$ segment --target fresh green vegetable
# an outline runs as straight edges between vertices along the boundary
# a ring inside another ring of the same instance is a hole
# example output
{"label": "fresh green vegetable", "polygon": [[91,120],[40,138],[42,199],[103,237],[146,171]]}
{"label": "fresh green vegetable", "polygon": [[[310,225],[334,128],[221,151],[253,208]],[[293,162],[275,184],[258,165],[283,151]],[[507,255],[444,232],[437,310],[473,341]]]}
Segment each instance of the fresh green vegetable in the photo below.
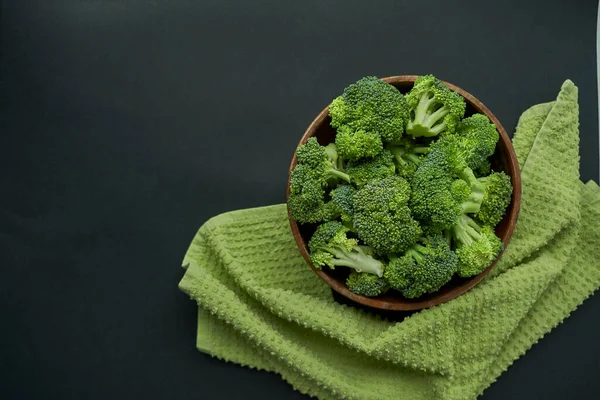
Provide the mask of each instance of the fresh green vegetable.
{"label": "fresh green vegetable", "polygon": [[405,251],[416,242],[422,232],[420,226],[413,218],[407,204],[410,196],[410,185],[402,178],[395,176],[371,181],[354,194],[354,228],[361,239],[377,253],[381,255]]}
{"label": "fresh green vegetable", "polygon": [[297,165],[292,171],[290,177],[290,195],[288,199],[288,205],[293,219],[302,223],[316,223],[324,220],[327,213],[325,205],[325,196],[326,192],[319,176],[311,169],[306,165]]}
{"label": "fresh green vegetable", "polygon": [[458,223],[452,228],[452,236],[456,243],[456,253],[458,257],[458,275],[462,277],[468,277],[479,274],[490,265],[503,248],[503,244],[495,234],[492,227],[488,226],[481,226],[467,215],[462,215],[459,219]]}
{"label": "fresh green vegetable", "polygon": [[352,269],[345,283],[353,293],[371,297],[386,293],[390,288],[408,298],[416,298],[437,291],[455,276],[469,277],[479,274],[497,258],[504,246],[493,230],[503,218],[510,203],[513,189],[510,177],[501,171],[493,171],[490,159],[500,137],[495,125],[484,114],[474,114],[464,118],[466,107],[464,99],[431,74],[417,79],[412,90],[404,96],[394,87],[374,77],[366,77],[350,85],[330,105],[331,126],[336,130],[335,141],[323,146],[313,137],[296,150],[298,164],[290,174],[290,193],[288,204],[292,218],[303,224],[316,224],[308,245],[312,264],[318,268],[346,267]]}
{"label": "fresh green vegetable", "polygon": [[348,238],[346,233],[350,230],[338,221],[329,221],[319,226],[311,238],[308,245],[312,263],[319,268],[327,266],[333,269],[336,266],[343,266],[352,268],[359,272],[365,272],[376,275],[380,277],[383,275],[384,265],[382,262],[372,257],[372,251],[369,247],[359,245],[356,239]]}
{"label": "fresh green vegetable", "polygon": [[490,122],[487,116],[480,114],[475,114],[470,117],[464,119],[457,125],[456,132],[461,139],[461,145],[465,152],[467,166],[474,170],[482,168],[486,168],[487,158],[494,153],[496,144],[499,139],[499,135],[495,125]]}
{"label": "fresh green vegetable", "polygon": [[360,273],[355,271],[352,271],[346,281],[347,288],[354,293],[365,296],[372,297],[385,293],[389,289],[389,285],[387,281],[379,276],[364,272]]}
{"label": "fresh green vegetable", "polygon": [[484,193],[479,211],[475,216],[478,220],[484,223],[495,227],[502,219],[511,200],[512,192],[512,184],[509,176],[503,172],[496,172],[478,179],[478,181],[484,184],[486,188]]}
{"label": "fresh green vegetable", "polygon": [[335,209],[335,214],[339,214],[342,222],[348,226],[352,227],[352,220],[354,212],[354,196],[356,189],[352,185],[346,184],[342,184],[331,191],[331,202]]}
{"label": "fresh green vegetable", "polygon": [[[361,79],[345,88],[343,94],[333,100],[329,108],[329,114],[331,118],[331,126],[342,131],[342,135],[336,137],[336,143],[340,148],[340,154],[346,159],[355,160],[366,155],[364,149],[372,156],[376,145],[375,135],[379,136],[381,141],[390,142],[400,140],[404,132],[409,112],[408,105],[404,97],[395,87],[372,76]],[[349,145],[352,141],[360,143],[358,147]],[[356,139],[357,134],[360,138]]]}
{"label": "fresh green vegetable", "polygon": [[418,144],[413,141],[405,138],[400,142],[395,144],[389,144],[384,147],[392,153],[396,166],[396,170],[399,176],[410,180],[417,168],[421,163],[425,154],[427,154],[429,150],[428,146]]}
{"label": "fresh green vegetable", "polygon": [[455,179],[452,173],[453,168],[449,157],[451,154],[447,150],[450,146],[443,145],[449,138],[444,137],[430,147],[430,151],[416,171],[411,181],[411,193],[410,208],[415,218],[425,225],[429,225],[433,231],[440,232],[444,229],[448,229],[454,225],[458,217],[462,212],[461,201],[453,191],[453,183]]}
{"label": "fresh green vegetable", "polygon": [[422,244],[416,244],[409,249],[400,257],[392,256],[390,261],[384,272],[384,276],[392,288],[398,290],[407,298],[415,298],[427,293],[432,293],[438,290],[449,281],[457,270],[457,256],[451,249],[449,244],[445,237],[440,235],[436,235],[421,239]]}
{"label": "fresh green vegetable", "polygon": [[370,158],[364,158],[358,161],[349,161],[346,170],[353,183],[360,187],[371,181],[393,176],[395,173],[394,157],[389,150],[385,150],[374,157]]}
{"label": "fresh green vegetable", "polygon": [[382,151],[383,146],[381,138],[375,131],[368,131],[361,129],[356,129],[347,125],[342,125],[337,132],[335,143],[339,152],[345,159],[353,161],[368,157],[374,157]]}
{"label": "fresh green vegetable", "polygon": [[321,146],[315,137],[310,137],[306,143],[298,147],[296,154],[299,164],[309,166],[319,178],[318,179],[325,185],[328,181],[343,180],[350,183],[350,177],[342,171],[342,160],[338,156],[336,145],[332,143],[326,146]]}
{"label": "fresh green vegetable", "polygon": [[412,89],[406,96],[407,102],[411,110],[410,117],[406,130],[407,133],[415,137],[423,136],[428,137],[437,136],[443,133],[453,133],[459,121],[464,115],[466,107],[465,101],[459,94],[452,91],[440,81],[432,75],[426,75],[420,77],[416,80]]}

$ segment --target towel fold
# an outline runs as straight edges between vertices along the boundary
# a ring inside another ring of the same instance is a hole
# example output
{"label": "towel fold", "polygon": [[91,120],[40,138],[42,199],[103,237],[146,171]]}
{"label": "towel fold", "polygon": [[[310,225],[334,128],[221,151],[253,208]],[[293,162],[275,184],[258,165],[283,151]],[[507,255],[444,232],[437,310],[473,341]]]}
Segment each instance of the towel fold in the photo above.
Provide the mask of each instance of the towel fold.
{"label": "towel fold", "polygon": [[522,205],[518,224],[509,246],[492,272],[472,290],[445,304],[412,314],[401,322],[394,322],[362,310],[335,302],[330,289],[305,263],[292,236],[284,204],[225,213],[210,219],[199,229],[184,258],[185,274],[178,287],[198,303],[197,347],[201,351],[230,362],[278,373],[298,391],[322,399],[474,399],[518,358],[567,316],[600,286],[600,189],[595,182],[582,183],[579,179],[579,147],[577,87],[567,79],[555,101],[534,106],[523,113],[518,123],[513,142],[522,170]]}

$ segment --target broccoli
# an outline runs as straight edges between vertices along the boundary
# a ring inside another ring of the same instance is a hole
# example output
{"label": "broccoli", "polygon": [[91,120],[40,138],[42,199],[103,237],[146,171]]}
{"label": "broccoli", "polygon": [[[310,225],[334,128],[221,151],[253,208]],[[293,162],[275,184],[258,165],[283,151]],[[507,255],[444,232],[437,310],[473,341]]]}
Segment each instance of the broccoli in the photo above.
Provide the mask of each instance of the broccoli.
{"label": "broccoli", "polygon": [[362,158],[375,156],[381,152],[383,147],[381,137],[375,131],[367,131],[360,129],[356,130],[348,126],[344,125],[339,128],[335,137],[335,141],[339,154],[345,159],[355,161]]}
{"label": "broccoli", "polygon": [[394,175],[395,173],[394,157],[390,151],[384,150],[376,156],[372,158],[365,158],[359,161],[349,161],[346,168],[346,172],[350,177],[352,182],[360,187],[373,180],[380,179]]}
{"label": "broccoli", "polygon": [[[459,216],[466,213],[479,214],[484,198],[488,199],[484,218],[491,218],[485,223],[492,223],[492,212],[501,219],[510,200],[510,194],[506,206],[502,207],[506,199],[507,188],[504,180],[496,179],[477,178],[472,170],[467,165],[465,157],[466,152],[461,146],[462,140],[456,135],[446,135],[431,145],[429,153],[416,171],[411,181],[412,192],[410,207],[417,220],[432,226],[433,231],[449,229],[455,225]],[[498,204],[493,206],[494,202]]]}
{"label": "broccoli", "polygon": [[[473,172],[466,164],[463,151],[460,146],[460,138],[454,135],[449,135],[441,138],[431,146],[430,151],[413,178],[412,183],[411,209],[416,218],[433,226],[426,228],[426,232],[450,229],[456,244],[459,261],[459,275],[467,277],[481,272],[494,260],[501,248],[501,243],[490,226],[480,227],[467,213],[479,215],[484,199],[487,201],[483,214],[485,219],[501,218],[505,210],[503,204],[507,191],[502,178],[476,178]],[[461,179],[454,179],[456,175]]]}
{"label": "broccoli", "polygon": [[428,154],[416,171],[411,180],[411,197],[409,206],[416,219],[429,226],[427,230],[431,232],[441,231],[452,227],[462,212],[461,204],[471,192],[468,187],[462,189],[468,192],[464,198],[457,198],[457,194],[453,192],[453,185],[452,168],[443,148],[432,145]]}
{"label": "broccoli", "polygon": [[325,219],[328,212],[325,206],[325,190],[319,176],[307,165],[298,164],[292,171],[290,177],[290,195],[287,202],[293,219],[303,223],[314,223],[319,222]]}
{"label": "broccoli", "polygon": [[422,232],[419,225],[413,218],[407,204],[410,196],[410,186],[407,181],[397,176],[393,176],[369,182],[354,194],[354,208],[353,225],[358,237],[362,240],[378,254],[385,254],[405,251],[416,242]]}
{"label": "broccoli", "polygon": [[440,81],[432,75],[426,75],[420,77],[416,80],[412,89],[406,96],[406,100],[411,110],[409,121],[406,128],[406,132],[414,137],[424,136],[429,137],[435,136],[445,133],[453,133],[459,121],[464,115],[466,108],[464,98],[457,93],[452,91]]}
{"label": "broccoli", "polygon": [[488,160],[486,160],[475,169],[473,171],[477,177],[482,177],[490,175],[492,172],[491,162]]}
{"label": "broccoli", "polygon": [[354,131],[373,132],[380,136],[383,141],[388,142],[399,140],[403,134],[408,118],[408,105],[403,95],[392,85],[373,76],[369,76],[361,79],[345,88],[343,94],[332,101],[329,108],[329,114],[331,118],[331,126],[337,129],[346,126]]}
{"label": "broccoli", "polygon": [[345,284],[354,293],[372,298],[394,288],[408,298],[417,298],[437,291],[455,276],[470,277],[487,269],[503,249],[503,244],[493,231],[505,214],[513,193],[510,177],[503,172],[493,172],[491,159],[499,139],[499,132],[487,116],[477,113],[465,118],[466,104],[464,99],[431,74],[417,78],[411,91],[405,97],[395,87],[372,76],[363,78],[345,88],[343,94],[333,100],[329,107],[330,125],[336,132],[334,143],[323,146],[313,136],[296,150],[297,164],[291,173],[288,206],[292,218],[300,223],[315,224],[308,246],[311,262],[316,268],[344,266],[351,269]]}
{"label": "broccoli", "polygon": [[479,211],[474,216],[483,223],[492,226],[496,226],[503,218],[507,208],[510,203],[513,190],[510,177],[503,172],[496,172],[484,177],[478,178],[478,181],[485,185],[485,191],[481,203]]}
{"label": "broccoli", "polygon": [[414,141],[404,140],[404,137],[402,141],[392,144],[387,144],[384,148],[392,153],[396,166],[397,174],[406,179],[410,179],[422,161],[423,155],[429,151],[429,146],[417,145]]}
{"label": "broccoli", "polygon": [[333,142],[326,146],[321,146],[315,137],[310,137],[305,144],[300,145],[296,151],[297,160],[299,165],[306,165],[313,169],[324,185],[333,180],[343,180],[350,183],[350,177],[341,170],[341,158],[338,156],[336,147]]}
{"label": "broccoli", "polygon": [[431,293],[438,290],[449,281],[457,270],[457,256],[451,249],[447,239],[440,235],[424,237],[420,240],[422,244],[414,244],[402,257],[392,256],[384,272],[384,277],[393,289],[400,291],[405,298],[417,298],[427,293]]}
{"label": "broccoli", "polygon": [[489,266],[503,249],[503,244],[500,239],[496,236],[492,227],[488,225],[481,226],[470,217],[464,214],[459,217],[457,224],[452,228],[451,232],[456,248],[456,254],[458,258],[458,275],[462,277],[470,277],[479,274]]}
{"label": "broccoli", "polygon": [[461,203],[466,202],[471,194],[471,189],[468,183],[460,179],[457,179],[452,182],[450,190],[452,195],[456,202]]}
{"label": "broccoli", "polygon": [[369,273],[364,272],[360,273],[352,270],[346,281],[346,284],[349,290],[353,293],[369,297],[374,297],[384,293],[389,289],[389,285],[385,279]]}
{"label": "broccoli", "polygon": [[308,244],[311,261],[316,268],[321,268],[327,266],[333,269],[337,266],[343,266],[352,268],[359,272],[365,272],[376,275],[380,277],[383,276],[384,264],[372,256],[372,250],[366,246],[360,246],[355,238],[347,238],[348,228],[338,221],[329,221],[320,225],[312,236]]}
{"label": "broccoli", "polygon": [[336,208],[337,212],[341,217],[342,222],[351,226],[352,228],[352,218],[354,211],[353,197],[356,190],[352,185],[347,184],[343,184],[332,190],[330,194],[331,198],[331,204]]}
{"label": "broccoli", "polygon": [[457,126],[456,133],[461,139],[461,145],[464,150],[467,166],[473,170],[486,167],[487,158],[493,154],[497,143],[499,139],[499,135],[495,125],[491,123],[487,116],[480,114],[475,114],[470,117],[463,119]]}

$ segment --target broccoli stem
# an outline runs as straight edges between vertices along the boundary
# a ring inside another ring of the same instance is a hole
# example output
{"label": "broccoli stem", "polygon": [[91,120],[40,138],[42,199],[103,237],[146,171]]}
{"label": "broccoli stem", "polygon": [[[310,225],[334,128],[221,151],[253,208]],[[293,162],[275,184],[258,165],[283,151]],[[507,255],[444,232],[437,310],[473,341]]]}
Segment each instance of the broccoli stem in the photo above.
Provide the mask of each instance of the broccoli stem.
{"label": "broccoli stem", "polygon": [[350,183],[350,176],[347,174],[332,167],[331,167],[326,170],[326,174],[327,178],[333,179],[338,178]]}
{"label": "broccoli stem", "polygon": [[477,178],[471,168],[467,167],[457,173],[459,178],[464,180],[465,181],[471,186],[478,185],[478,184],[482,185],[478,182]]}
{"label": "broccoli stem", "polygon": [[356,246],[350,251],[342,248],[334,247],[324,247],[325,250],[333,254],[336,257],[332,260],[332,264],[336,266],[343,266],[352,268],[359,272],[371,273],[380,277],[383,276],[383,263],[364,252],[361,246]]}
{"label": "broccoli stem", "polygon": [[426,247],[418,244],[415,244],[413,247],[408,250],[407,249],[406,255],[408,255],[412,257],[418,264],[422,263],[425,253],[426,255],[429,251]]}
{"label": "broccoli stem", "polygon": [[419,103],[415,111],[415,116],[414,120],[415,124],[425,125],[425,120],[427,117],[430,106],[435,102],[435,98],[432,96],[430,97],[430,92],[424,92],[421,96]]}
{"label": "broccoli stem", "polygon": [[454,238],[462,245],[466,246],[470,246],[473,242],[481,238],[481,228],[476,222],[466,215],[462,214],[459,218],[457,223],[452,229]]}
{"label": "broccoli stem", "polygon": [[440,122],[450,111],[449,107],[443,106],[431,113],[431,109],[435,105],[436,101],[432,95],[430,98],[430,93],[426,92],[421,95],[415,113],[414,118],[409,122],[407,130],[410,131],[413,136],[424,136],[428,137],[432,136],[436,136],[447,128],[445,123]]}
{"label": "broccoli stem", "polygon": [[418,147],[413,147],[411,148],[411,152],[417,154],[426,154],[428,153],[430,148],[425,146],[416,146]]}
{"label": "broccoli stem", "polygon": [[426,126],[432,127],[441,119],[446,115],[449,113],[449,109],[447,107],[443,106],[437,110],[428,117],[425,123]]}
{"label": "broccoli stem", "polygon": [[[480,210],[481,204],[481,200],[478,201],[469,199],[468,200],[464,202],[461,204],[462,212],[466,214],[466,213],[470,213],[474,214],[479,212]],[[483,197],[482,195],[481,198]]]}
{"label": "broccoli stem", "polygon": [[394,146],[389,146],[388,148],[392,153],[396,161],[401,165],[406,166],[408,162],[410,162],[418,166],[421,162],[421,159],[414,153],[418,153],[414,149],[419,149],[419,155],[427,152],[429,148],[421,147],[406,149],[402,147]]}
{"label": "broccoli stem", "polygon": [[391,150],[394,157],[394,158],[399,165],[405,166],[407,163],[406,159],[405,161],[401,154],[398,150]]}
{"label": "broccoli stem", "polygon": [[433,136],[439,135],[442,132],[447,128],[447,126],[446,124],[442,122],[443,123],[438,123],[438,124],[429,128],[429,129],[433,134]]}
{"label": "broccoli stem", "polygon": [[469,184],[471,191],[469,196],[466,201],[461,204],[462,209],[464,213],[479,213],[481,205],[485,192],[486,187],[485,182],[475,177],[474,172],[468,167],[459,172],[458,176]]}
{"label": "broccoli stem", "polygon": [[421,161],[417,155],[415,154],[409,153],[404,155],[404,158],[409,161],[413,163],[418,166],[419,164],[420,166]]}

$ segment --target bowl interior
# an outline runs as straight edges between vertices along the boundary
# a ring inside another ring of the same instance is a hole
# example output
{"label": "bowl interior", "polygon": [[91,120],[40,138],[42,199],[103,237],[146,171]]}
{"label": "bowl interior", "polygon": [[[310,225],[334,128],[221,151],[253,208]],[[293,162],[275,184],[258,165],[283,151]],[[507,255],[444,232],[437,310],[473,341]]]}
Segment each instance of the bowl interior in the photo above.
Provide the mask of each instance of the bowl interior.
{"label": "bowl interior", "polygon": [[[343,296],[355,302],[368,307],[385,310],[416,310],[431,307],[448,301],[467,291],[478,283],[495,265],[497,260],[479,275],[469,278],[460,278],[456,276],[437,292],[414,299],[405,299],[400,293],[390,290],[387,294],[371,298],[355,294],[349,291],[345,284],[346,278],[350,272],[348,268],[326,269],[320,270],[315,268],[310,261],[307,244],[317,225],[309,224],[298,224],[290,217],[290,222],[293,234],[300,250],[305,259],[312,269],[334,290]],[[463,90],[447,82],[444,82],[453,90],[459,93],[465,98],[467,105],[465,117],[477,113],[486,114],[496,126],[500,136],[495,153],[490,159],[493,169],[497,171],[503,171],[511,177],[513,188],[513,196],[504,218],[496,228],[496,233],[502,240],[506,249],[515,227],[520,205],[521,185],[519,168],[512,144],[503,127],[494,115],[477,99]],[[334,141],[335,131],[330,125],[330,120],[327,107],[317,117],[309,127],[298,145],[305,143],[308,138],[315,136],[320,144],[325,145]],[[412,87],[417,76],[398,76],[381,79],[398,88],[403,93],[408,92]],[[294,155],[290,168],[290,172],[297,163]],[[286,194],[289,196],[289,180]]]}

